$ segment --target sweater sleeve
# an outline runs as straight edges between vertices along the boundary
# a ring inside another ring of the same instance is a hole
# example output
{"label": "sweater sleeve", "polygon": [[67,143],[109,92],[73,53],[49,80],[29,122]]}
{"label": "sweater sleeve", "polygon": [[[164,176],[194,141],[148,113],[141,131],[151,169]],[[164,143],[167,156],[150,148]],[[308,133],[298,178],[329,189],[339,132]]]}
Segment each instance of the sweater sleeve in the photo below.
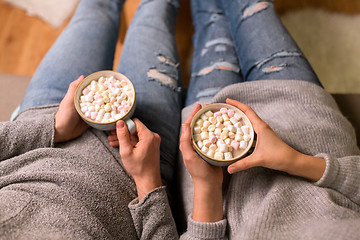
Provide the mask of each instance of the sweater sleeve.
{"label": "sweater sleeve", "polygon": [[360,156],[349,156],[340,158],[336,158],[331,156],[327,154],[319,154],[315,156],[325,159],[326,163],[325,171],[321,179],[314,183],[318,186],[330,188],[335,190],[341,193],[360,206],[360,187],[359,189],[360,181],[360,174],[359,176],[360,168]]}
{"label": "sweater sleeve", "polygon": [[9,122],[0,122],[0,161],[19,155],[31,150],[39,148],[50,147],[54,146],[54,114],[44,114],[37,117],[19,119],[15,121]]}
{"label": "sweater sleeve", "polygon": [[[137,234],[139,239],[178,239],[178,235],[175,223],[173,219],[167,198],[165,187],[160,187],[149,193],[139,202],[137,198],[129,203],[129,207]],[[189,215],[188,220],[188,231],[181,236],[181,240],[192,239],[226,239],[225,234],[227,222],[226,219],[212,223],[195,222]]]}
{"label": "sweater sleeve", "polygon": [[137,198],[130,202],[128,207],[132,216],[135,228],[139,239],[178,239],[178,235],[173,217],[171,212],[166,193],[165,186],[158,188],[149,193],[139,202]]}
{"label": "sweater sleeve", "polygon": [[180,239],[182,240],[193,239],[191,240],[198,239],[212,239],[223,240],[227,239],[226,234],[227,219],[224,219],[217,222],[197,222],[192,219],[191,215],[189,215],[188,218],[188,225],[187,232],[182,235]]}

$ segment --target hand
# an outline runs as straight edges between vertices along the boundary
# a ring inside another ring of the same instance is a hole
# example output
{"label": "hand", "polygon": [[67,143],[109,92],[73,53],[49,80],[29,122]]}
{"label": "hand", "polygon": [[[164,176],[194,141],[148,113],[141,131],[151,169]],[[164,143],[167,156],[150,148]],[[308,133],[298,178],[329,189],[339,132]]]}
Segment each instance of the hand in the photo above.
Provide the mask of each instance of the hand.
{"label": "hand", "polygon": [[190,124],[192,119],[197,112],[201,109],[201,105],[199,103],[193,110],[185,122],[182,126],[182,132],[180,140],[180,148],[183,157],[184,163],[191,176],[193,180],[194,184],[213,186],[222,186],[223,178],[222,168],[214,166],[209,164],[198,155],[195,151],[192,144],[191,139],[191,135]]}
{"label": "hand", "polygon": [[124,166],[126,170],[134,179],[137,189],[139,201],[148,193],[162,185],[160,170],[160,145],[161,139],[159,135],[150,131],[141,121],[135,118],[133,121],[136,125],[137,136],[137,140],[133,137],[132,141],[127,127],[123,120],[118,121],[116,125],[117,143],[118,141],[120,155]]}
{"label": "hand", "polygon": [[77,112],[74,105],[74,95],[77,87],[84,78],[84,76],[80,76],[79,78],[71,83],[65,96],[61,102],[58,111],[55,115],[55,135],[54,142],[63,142],[71,140],[78,137],[86,131],[89,126],[83,121]]}
{"label": "hand", "polygon": [[228,167],[228,172],[231,174],[239,171],[258,166],[264,167],[289,173],[289,174],[303,177],[310,180],[315,181],[319,180],[325,170],[325,159],[313,157],[301,153],[292,148],[280,139],[272,129],[254,112],[252,108],[235,100],[227,99],[226,102],[238,108],[246,114],[253,126],[254,130],[257,135],[257,141],[254,152],[249,156],[234,163]]}
{"label": "hand", "polygon": [[196,153],[191,142],[191,136],[190,123],[195,114],[201,109],[201,105],[199,103],[191,113],[188,118],[182,126],[182,132],[180,140],[180,147],[185,165],[191,176],[194,184],[194,198],[192,218],[196,221],[205,222],[214,222],[223,219],[222,196],[222,189],[223,177],[222,168],[210,165]]}

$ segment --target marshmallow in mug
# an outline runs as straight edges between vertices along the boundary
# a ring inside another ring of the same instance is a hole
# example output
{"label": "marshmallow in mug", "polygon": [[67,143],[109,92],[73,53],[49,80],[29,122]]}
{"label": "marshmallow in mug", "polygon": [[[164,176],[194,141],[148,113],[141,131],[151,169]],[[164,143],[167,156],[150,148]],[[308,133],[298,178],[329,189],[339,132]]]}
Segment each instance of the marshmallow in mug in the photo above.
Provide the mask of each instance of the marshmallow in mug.
{"label": "marshmallow in mug", "polygon": [[240,114],[234,112],[232,109],[222,108],[216,112],[208,111],[201,115],[199,119],[197,120],[193,129],[194,134],[193,136],[196,143],[202,153],[217,160],[229,160],[235,157],[234,154],[246,149],[251,139],[250,132],[250,128],[243,120]]}
{"label": "marshmallow in mug", "polygon": [[113,77],[114,76],[106,77],[101,76],[98,80],[94,80],[86,87],[82,90],[82,94],[80,97],[80,107],[83,114],[88,118],[96,122],[103,123],[111,122],[117,120],[121,119],[131,108],[132,103],[134,99],[134,93],[131,86],[127,81],[123,80],[118,80]]}

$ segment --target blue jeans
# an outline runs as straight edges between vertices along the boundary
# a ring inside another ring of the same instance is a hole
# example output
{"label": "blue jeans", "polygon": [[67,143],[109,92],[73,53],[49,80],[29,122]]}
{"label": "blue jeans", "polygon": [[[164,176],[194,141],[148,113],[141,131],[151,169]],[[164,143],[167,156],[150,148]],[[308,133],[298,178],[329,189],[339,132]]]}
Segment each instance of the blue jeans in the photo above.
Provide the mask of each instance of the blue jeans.
{"label": "blue jeans", "polygon": [[[181,82],[180,78],[177,53],[174,35],[176,17],[179,6],[178,1],[159,0],[153,1],[142,1],[137,11],[128,30],[117,71],[123,73],[133,82],[137,96],[134,117],[138,118],[151,130],[158,133],[161,137],[161,171],[164,184],[169,186],[173,179],[178,146],[178,139],[180,120],[180,113],[182,105]],[[75,14],[68,26],[62,33],[41,62],[33,77],[20,107],[20,111],[30,107],[51,104],[58,104],[65,95],[69,84],[83,74],[85,76],[100,70],[112,70],[114,55],[120,25],[120,13],[125,0],[82,0],[79,5]]]}
{"label": "blue jeans", "polygon": [[[199,100],[210,99],[223,88],[230,84],[246,81],[273,79],[281,79],[302,80],[321,85],[311,67],[278,18],[270,1],[259,2],[254,0],[219,1],[213,0],[192,0],[192,11],[195,30],[194,41],[194,53],[191,78],[185,105],[189,105]],[[182,107],[181,82],[174,33],[176,15],[179,5],[179,0],[143,0],[140,5],[127,32],[120,62],[117,70],[129,77],[134,84],[137,95],[137,104],[134,116],[139,118],[148,128],[161,136],[161,168],[163,180],[166,185],[172,182],[177,154],[180,119],[180,112]],[[36,106],[59,103],[64,96],[70,83],[82,74],[86,76],[96,71],[112,69],[115,49],[120,23],[120,13],[124,0],[82,0],[71,22],[54,44],[39,66],[30,84],[20,108],[21,110]]]}
{"label": "blue jeans", "polygon": [[200,100],[209,100],[220,90],[230,84],[248,81],[275,79],[282,80],[304,80],[322,86],[309,63],[281,22],[274,9],[272,1],[266,0],[262,1],[256,0],[192,0],[191,4],[195,33],[193,40],[194,50],[192,65],[192,73],[186,101],[186,106]]}

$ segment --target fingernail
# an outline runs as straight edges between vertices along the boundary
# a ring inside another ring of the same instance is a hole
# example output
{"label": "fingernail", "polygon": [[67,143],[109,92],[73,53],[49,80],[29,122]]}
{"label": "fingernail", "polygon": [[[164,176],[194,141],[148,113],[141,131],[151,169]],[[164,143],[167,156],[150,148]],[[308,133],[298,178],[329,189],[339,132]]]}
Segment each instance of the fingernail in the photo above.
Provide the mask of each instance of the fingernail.
{"label": "fingernail", "polygon": [[123,128],[124,126],[124,121],[118,121],[117,124],[118,129],[119,128]]}

